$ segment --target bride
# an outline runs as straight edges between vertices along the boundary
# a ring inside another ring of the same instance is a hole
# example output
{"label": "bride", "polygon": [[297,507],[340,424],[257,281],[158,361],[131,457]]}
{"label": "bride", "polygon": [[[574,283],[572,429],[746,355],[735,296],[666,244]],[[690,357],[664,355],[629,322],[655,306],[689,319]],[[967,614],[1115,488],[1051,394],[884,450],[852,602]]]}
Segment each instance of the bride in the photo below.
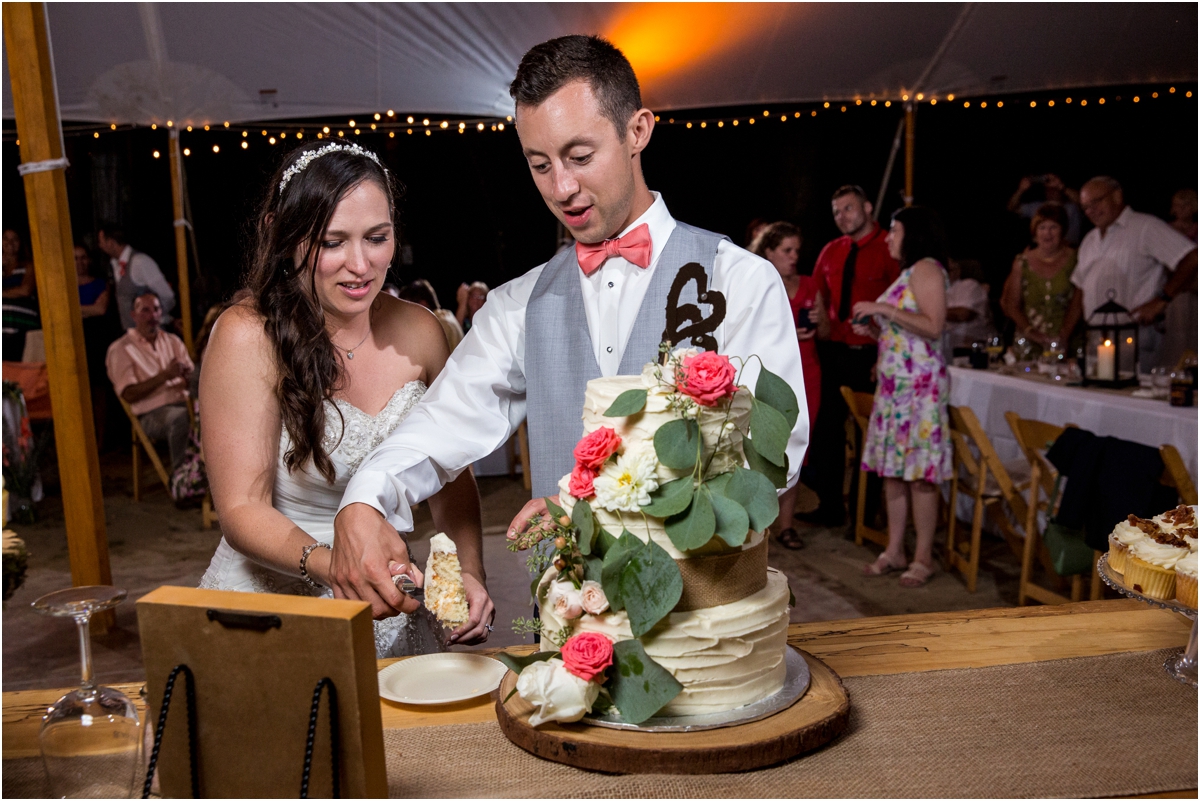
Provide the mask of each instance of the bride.
{"label": "bride", "polygon": [[[332,596],[330,575],[335,516],[346,484],[363,460],[409,413],[444,366],[449,351],[439,322],[426,309],[380,292],[395,253],[395,182],[374,153],[346,142],[316,142],[295,150],[277,170],[258,220],[256,249],[246,286],[215,324],[205,356],[200,383],[204,421],[202,438],[211,489],[224,536],[200,584],[201,588]],[[486,641],[494,611],[485,586],[478,491],[468,470],[429,500],[434,523],[457,543],[471,619],[448,637],[450,642],[473,644]],[[376,622],[377,655],[397,656],[414,650],[406,623],[420,603],[397,590],[374,606],[394,616]],[[399,533],[389,553],[392,575],[408,574],[419,586],[423,579]]]}

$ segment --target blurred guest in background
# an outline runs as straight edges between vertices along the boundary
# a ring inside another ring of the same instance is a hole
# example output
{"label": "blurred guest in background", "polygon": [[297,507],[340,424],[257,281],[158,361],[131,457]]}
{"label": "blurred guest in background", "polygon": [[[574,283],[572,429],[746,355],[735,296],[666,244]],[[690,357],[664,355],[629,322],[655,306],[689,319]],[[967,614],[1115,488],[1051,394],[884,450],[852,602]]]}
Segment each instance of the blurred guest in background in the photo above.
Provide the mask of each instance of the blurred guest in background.
{"label": "blurred guest in background", "polygon": [[450,350],[453,351],[465,335],[455,315],[448,310],[441,307],[435,291],[431,284],[425,279],[417,279],[401,289],[397,297],[423,306],[433,313],[442,327]]}
{"label": "blurred guest in background", "polygon": [[174,291],[155,261],[149,255],[134,250],[128,243],[124,228],[114,223],[105,222],[100,225],[98,233],[98,247],[110,258],[115,286],[115,295],[122,328],[127,330],[135,326],[132,309],[134,299],[147,291],[153,292],[160,300],[163,312],[162,319],[164,323],[170,323],[172,319],[170,312],[175,306],[176,300]]}
{"label": "blurred guest in background", "polygon": [[1198,206],[1197,191],[1193,189],[1181,189],[1172,196],[1170,226],[1194,242],[1197,241],[1197,216]]}
{"label": "blurred guest in background", "polygon": [[1111,297],[1128,310],[1140,324],[1138,339],[1140,371],[1145,372],[1160,364],[1162,329],[1154,324],[1163,317],[1169,303],[1196,281],[1197,261],[1196,243],[1157,217],[1135,211],[1126,205],[1121,184],[1111,177],[1101,176],[1089,180],[1081,190],[1081,208],[1096,227],[1085,236],[1079,250],[1078,265],[1070,280],[1081,290],[1083,314],[1087,318]]}
{"label": "blurred guest in background", "polygon": [[[940,222],[933,210],[910,206],[894,213],[888,238],[889,252],[904,268],[895,282],[875,301],[860,301],[854,305],[855,331],[879,337],[878,383],[861,466],[884,477],[888,516],[888,546],[874,562],[864,567],[865,575],[876,576],[908,567],[899,580],[903,587],[922,587],[934,573],[932,546],[938,518],[939,484],[952,476],[952,453],[948,410],[949,380],[941,345],[945,317],[947,244]],[[906,561],[904,542],[910,503],[917,537],[913,561]]]}
{"label": "blurred guest in background", "polygon": [[744,241],[744,245],[748,251],[754,242],[762,232],[770,223],[762,218],[754,218],[746,226]]}
{"label": "blurred guest in background", "polygon": [[946,320],[942,351],[949,357],[956,349],[970,349],[975,341],[985,341],[995,333],[991,318],[989,299],[989,286],[981,281],[983,275],[980,263],[972,260],[964,261],[951,259],[948,268],[949,286],[946,293]]}
{"label": "blurred guest in background", "polygon": [[458,307],[455,316],[465,336],[470,330],[473,317],[483,305],[489,292],[489,287],[483,282],[477,281],[468,285],[464,283],[458,289],[456,298]]}
{"label": "blurred guest in background", "polygon": [[[750,245],[749,250],[771,262],[779,273],[788,295],[796,327],[803,371],[809,426],[815,425],[820,401],[820,366],[817,355],[815,339],[822,307],[816,305],[817,290],[812,274],[800,274],[797,269],[801,240],[801,231],[789,222],[776,222],[762,228]],[[784,547],[795,550],[803,548],[803,541],[792,525],[796,500],[800,486],[799,482],[780,496],[779,531],[777,539]]]}
{"label": "blurred guest in background", "polygon": [[1054,340],[1066,345],[1080,319],[1082,310],[1082,295],[1071,281],[1077,262],[1077,251],[1065,244],[1064,235],[1068,221],[1065,209],[1057,203],[1042,204],[1029,225],[1034,244],[1016,257],[1003,289],[1001,307],[1005,314],[1014,321],[1016,336],[1022,336],[1034,343],[1039,351]]}
{"label": "blurred guest in background", "polygon": [[82,316],[86,318],[102,316],[107,313],[110,295],[108,283],[104,278],[93,276],[91,255],[85,247],[77,244],[74,248],[74,261]]}
{"label": "blurred guest in background", "polygon": [[74,245],[74,259],[80,305],[83,321],[84,341],[93,414],[97,443],[103,445],[108,393],[105,381],[105,363],[107,348],[117,334],[115,321],[108,316],[110,289],[107,279],[94,276],[94,263],[90,252],[83,245]]}
{"label": "blurred guest in background", "polygon": [[[889,253],[885,234],[872,217],[873,207],[862,188],[848,184],[836,190],[832,198],[833,221],[844,235],[828,243],[819,254],[813,273],[823,320],[817,345],[821,369],[820,417],[812,431],[804,481],[820,498],[817,510],[796,517],[814,525],[835,526],[844,524],[843,484],[845,469],[845,422],[849,411],[839,389],[844,385],[857,392],[874,392],[875,384],[872,375],[877,353],[877,341],[868,334],[851,329],[853,303],[876,300],[899,275],[899,265]],[[879,495],[877,483],[868,491],[869,504]],[[875,510],[872,506],[866,511],[870,518]],[[852,498],[857,491],[852,484]],[[859,471],[853,471],[855,481]]]}
{"label": "blurred guest in background", "polygon": [[3,230],[2,250],[3,256],[3,298],[27,297],[35,294],[35,277],[33,269],[33,263],[25,249],[20,234],[13,228]]}
{"label": "blurred guest in background", "polygon": [[1027,176],[1022,178],[1015,193],[1009,200],[1008,209],[1026,219],[1032,219],[1044,203],[1056,203],[1062,206],[1066,214],[1067,221],[1063,227],[1063,240],[1074,247],[1081,242],[1083,222],[1078,192],[1066,186],[1058,176],[1053,174],[1045,175]]}
{"label": "blurred guest in background", "polygon": [[15,229],[4,229],[3,234],[3,307],[2,311],[3,361],[21,361],[24,356],[26,332],[41,329],[40,312],[36,298],[36,288],[33,264],[24,247],[20,234]]}
{"label": "blurred guest in background", "polygon": [[106,360],[107,372],[117,395],[129,405],[147,434],[154,441],[168,441],[173,470],[181,464],[185,455],[190,425],[186,404],[188,397],[188,379],[194,367],[181,338],[161,329],[162,312],[159,300],[153,292],[143,292],[134,299],[131,312],[136,325],[109,347]]}

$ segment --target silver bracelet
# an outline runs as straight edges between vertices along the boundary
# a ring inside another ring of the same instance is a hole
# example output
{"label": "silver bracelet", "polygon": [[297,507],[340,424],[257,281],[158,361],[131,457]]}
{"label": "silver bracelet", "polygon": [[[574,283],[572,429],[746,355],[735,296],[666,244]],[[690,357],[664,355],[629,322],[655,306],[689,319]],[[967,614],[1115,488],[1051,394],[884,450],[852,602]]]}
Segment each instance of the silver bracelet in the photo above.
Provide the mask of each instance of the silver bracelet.
{"label": "silver bracelet", "polygon": [[323,542],[315,542],[304,547],[299,562],[299,568],[300,576],[307,586],[313,590],[320,590],[324,588],[312,579],[308,574],[307,569],[307,561],[313,550],[321,547],[332,552],[332,546]]}

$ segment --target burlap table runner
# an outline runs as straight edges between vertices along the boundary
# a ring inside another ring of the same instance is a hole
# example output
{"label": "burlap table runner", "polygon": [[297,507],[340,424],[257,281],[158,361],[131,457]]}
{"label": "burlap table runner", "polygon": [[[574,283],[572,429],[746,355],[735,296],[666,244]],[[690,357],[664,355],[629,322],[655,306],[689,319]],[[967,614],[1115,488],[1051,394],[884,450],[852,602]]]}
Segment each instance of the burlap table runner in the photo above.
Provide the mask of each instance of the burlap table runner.
{"label": "burlap table runner", "polygon": [[[1161,669],[1167,650],[1002,666],[844,679],[853,707],[848,731],[827,747],[776,767],[746,773],[699,776],[598,774],[541,760],[510,744],[495,722],[385,731],[390,795],[394,797],[1059,797],[1120,796],[1197,787],[1197,693],[1172,679]],[[9,760],[4,763],[3,794],[8,797],[41,796],[46,790],[39,760]],[[292,795],[296,788],[280,788],[281,795]]]}

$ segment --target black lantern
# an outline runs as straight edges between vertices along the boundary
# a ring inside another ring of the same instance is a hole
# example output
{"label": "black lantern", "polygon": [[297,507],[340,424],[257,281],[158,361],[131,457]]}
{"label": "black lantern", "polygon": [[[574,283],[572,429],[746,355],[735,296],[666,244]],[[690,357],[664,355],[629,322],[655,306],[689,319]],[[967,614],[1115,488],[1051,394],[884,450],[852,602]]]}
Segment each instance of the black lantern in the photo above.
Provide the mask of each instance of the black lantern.
{"label": "black lantern", "polygon": [[1095,310],[1088,320],[1085,329],[1084,355],[1082,369],[1084,386],[1096,386],[1108,388],[1122,388],[1138,385],[1138,335],[1139,325],[1132,317],[1127,309],[1114,301],[1115,293],[1110,290],[1108,294],[1109,300]]}

